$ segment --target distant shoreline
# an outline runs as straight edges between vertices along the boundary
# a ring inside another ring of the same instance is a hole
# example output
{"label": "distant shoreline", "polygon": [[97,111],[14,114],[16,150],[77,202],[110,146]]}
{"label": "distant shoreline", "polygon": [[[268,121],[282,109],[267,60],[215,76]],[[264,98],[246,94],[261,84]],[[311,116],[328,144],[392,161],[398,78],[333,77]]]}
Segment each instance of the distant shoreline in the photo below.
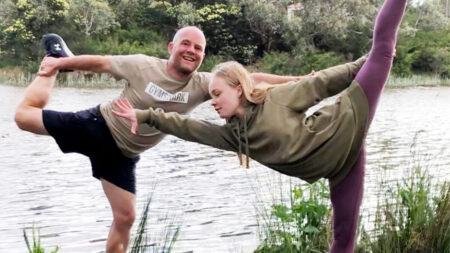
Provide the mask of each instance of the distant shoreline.
{"label": "distant shoreline", "polygon": [[[122,80],[118,81],[109,74],[99,74],[75,72],[71,73],[63,73],[58,76],[58,80],[57,87],[82,88],[102,89],[107,88],[123,88],[126,82]],[[429,87],[442,86],[446,87],[446,86],[450,87],[450,78],[443,79],[436,75],[417,74],[406,77],[391,75],[387,82],[386,87],[391,88]],[[35,78],[36,74],[22,71],[18,68],[13,68],[9,69],[0,69],[0,84],[4,85],[22,87],[26,87]]]}

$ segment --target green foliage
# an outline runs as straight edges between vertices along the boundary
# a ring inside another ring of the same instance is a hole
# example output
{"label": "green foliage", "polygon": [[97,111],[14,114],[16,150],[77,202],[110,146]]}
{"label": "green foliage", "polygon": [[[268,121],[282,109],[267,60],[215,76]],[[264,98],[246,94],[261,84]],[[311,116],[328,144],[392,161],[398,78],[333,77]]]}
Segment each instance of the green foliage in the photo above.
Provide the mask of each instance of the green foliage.
{"label": "green foliage", "polygon": [[3,56],[6,58],[15,59],[19,62],[24,60],[27,61],[32,61],[36,59],[39,46],[37,45],[36,41],[40,39],[41,35],[51,27],[63,22],[68,9],[68,1],[64,0],[18,0],[14,6],[8,5],[7,13],[2,25],[3,26],[2,39],[1,45],[3,49]]}
{"label": "green foliage", "polygon": [[[324,1],[302,0],[302,7],[288,20],[286,6],[295,2],[291,0],[225,0],[217,1],[205,0],[199,1],[145,0],[82,0],[78,1],[60,0],[1,0],[0,5],[0,66],[21,66],[31,71],[36,71],[43,53],[39,43],[43,34],[51,32],[60,34],[75,53],[112,54],[142,53],[160,57],[167,57],[166,46],[178,28],[187,25],[196,25],[203,29],[207,39],[207,54],[210,59],[233,59],[247,65],[261,62],[265,71],[283,74],[294,74],[308,72],[312,69],[320,69],[341,62],[345,59],[350,60],[367,53],[371,45],[373,22],[380,7],[384,0],[369,1],[349,0]],[[434,0],[421,3],[409,4],[398,36],[397,56],[394,60],[393,71],[397,76],[410,76],[416,73],[438,75],[444,79],[450,76],[450,51],[449,47],[450,35],[450,19],[442,2]],[[211,69],[210,65],[201,69]],[[205,61],[206,65],[213,61]]]}
{"label": "green foliage", "polygon": [[94,34],[100,34],[107,35],[117,24],[115,14],[105,0],[76,0],[78,1],[73,1],[71,5],[70,5],[68,18],[74,22],[76,28],[87,36]]}
{"label": "green foliage", "polygon": [[255,250],[256,253],[269,252],[324,252],[328,249],[331,238],[330,230],[331,226],[330,222],[331,210],[329,203],[329,191],[327,186],[323,180],[311,185],[299,185],[291,190],[290,199],[290,203],[283,203],[272,205],[272,209],[269,215],[265,215],[266,219],[263,222],[264,232],[262,244]]}
{"label": "green foliage", "polygon": [[238,1],[241,5],[244,18],[250,29],[247,33],[252,35],[256,40],[259,50],[259,51],[268,52],[272,50],[281,50],[286,49],[289,47],[282,38],[284,34],[288,32],[290,28],[287,17],[287,12],[285,7],[288,3],[285,1],[264,1],[242,0]]}
{"label": "green foliage", "polygon": [[450,32],[444,33],[436,31],[419,31],[411,35],[405,35],[399,39],[397,47],[397,56],[394,60],[393,73],[400,75],[409,75],[413,73],[429,73],[439,75],[443,78],[450,78],[450,44],[448,43],[450,40]]}
{"label": "green foliage", "polygon": [[335,54],[331,52],[321,53],[316,50],[309,50],[303,53],[293,56],[288,53],[280,52],[282,53],[273,52],[266,54],[257,64],[257,69],[263,72],[272,73],[283,75],[301,75],[307,73],[309,73],[313,70],[319,70],[323,69],[340,64],[344,63],[343,57]]}
{"label": "green foliage", "polygon": [[[45,253],[45,249],[43,247],[42,249],[39,232],[38,231],[36,236],[35,228],[33,226],[32,231],[32,238],[33,242],[32,245],[31,245],[27,234],[25,229],[23,230],[23,234],[26,245],[29,253]],[[59,247],[56,247],[55,250],[49,252],[52,253],[56,253],[59,251]]]}
{"label": "green foliage", "polygon": [[253,62],[253,57],[255,54],[257,47],[255,44],[251,35],[251,30],[245,21],[243,15],[239,6],[235,5],[228,5],[218,3],[210,5],[207,5],[197,11],[200,19],[195,24],[202,28],[207,40],[207,53],[219,55],[226,58],[230,58],[245,64]]}
{"label": "green foliage", "polygon": [[210,72],[216,65],[225,61],[228,61],[222,56],[217,55],[213,55],[211,56],[207,55],[201,66],[198,71],[206,72]]}
{"label": "green foliage", "polygon": [[141,30],[137,29],[133,29],[129,30],[118,30],[114,35],[106,37],[105,39],[95,38],[88,37],[84,43],[84,53],[114,55],[137,54],[141,54],[140,53],[162,58],[168,57],[167,46],[167,42],[158,34],[152,31]]}

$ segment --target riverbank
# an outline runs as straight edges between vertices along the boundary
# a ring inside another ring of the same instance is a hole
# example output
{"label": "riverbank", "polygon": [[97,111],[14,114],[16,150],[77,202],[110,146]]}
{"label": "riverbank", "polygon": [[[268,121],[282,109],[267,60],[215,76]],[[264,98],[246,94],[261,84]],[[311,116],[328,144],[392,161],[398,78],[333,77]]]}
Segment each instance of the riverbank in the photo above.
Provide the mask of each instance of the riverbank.
{"label": "riverbank", "polygon": [[[117,80],[109,74],[100,74],[76,71],[77,72],[69,72],[58,75],[57,87],[82,88],[94,89],[113,88],[122,88],[125,84],[124,80]],[[19,87],[27,87],[36,76],[36,73],[24,72],[18,67],[13,67],[11,68],[6,68],[0,69],[0,83],[2,84]]]}
{"label": "riverbank", "polygon": [[[125,82],[122,80],[118,81],[109,74],[97,74],[82,72],[71,72],[67,73],[59,74],[57,86],[59,87],[82,88],[91,88],[95,89],[110,88],[120,88],[124,86]],[[387,87],[393,88],[420,87],[424,86],[428,87],[441,86],[450,86],[450,78],[441,78],[437,75],[415,75],[404,77],[392,75],[387,82]],[[15,67],[11,68],[6,68],[0,69],[0,83],[13,86],[26,87],[35,78],[36,74],[22,71],[19,67]]]}

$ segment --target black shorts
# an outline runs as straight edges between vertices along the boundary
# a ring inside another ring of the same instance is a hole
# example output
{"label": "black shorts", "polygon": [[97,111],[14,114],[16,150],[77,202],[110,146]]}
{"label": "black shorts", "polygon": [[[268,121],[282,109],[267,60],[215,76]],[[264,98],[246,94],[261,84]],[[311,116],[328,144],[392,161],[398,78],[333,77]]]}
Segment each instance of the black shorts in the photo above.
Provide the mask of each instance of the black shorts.
{"label": "black shorts", "polygon": [[77,112],[60,112],[49,110],[43,110],[43,122],[46,129],[55,140],[64,153],[75,152],[82,154],[90,158],[92,169],[92,173],[95,178],[99,179],[101,178],[125,190],[135,194],[135,170],[136,164],[139,160],[139,157],[131,158],[124,156],[117,146],[100,112],[100,106],[86,110]]}

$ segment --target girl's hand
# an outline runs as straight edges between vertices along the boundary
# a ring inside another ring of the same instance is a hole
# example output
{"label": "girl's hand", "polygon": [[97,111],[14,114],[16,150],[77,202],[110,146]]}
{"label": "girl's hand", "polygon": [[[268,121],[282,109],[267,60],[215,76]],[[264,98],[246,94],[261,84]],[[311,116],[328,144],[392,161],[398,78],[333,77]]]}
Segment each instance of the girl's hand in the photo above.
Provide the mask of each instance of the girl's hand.
{"label": "girl's hand", "polygon": [[114,101],[114,106],[120,110],[118,111],[112,110],[112,113],[117,116],[121,117],[127,120],[130,124],[131,128],[130,127],[131,133],[136,134],[137,129],[138,125],[137,118],[135,110],[128,100],[125,98],[123,99],[118,99]]}

